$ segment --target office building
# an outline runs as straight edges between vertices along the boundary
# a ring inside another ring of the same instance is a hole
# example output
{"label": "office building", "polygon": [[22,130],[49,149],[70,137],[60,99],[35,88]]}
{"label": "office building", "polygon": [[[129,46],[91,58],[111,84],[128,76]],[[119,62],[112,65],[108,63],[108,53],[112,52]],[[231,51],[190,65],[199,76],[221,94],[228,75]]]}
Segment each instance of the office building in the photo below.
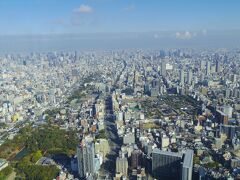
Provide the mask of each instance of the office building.
{"label": "office building", "polygon": [[162,60],[161,65],[161,75],[164,77],[166,77],[167,74],[166,69],[166,60]]}
{"label": "office building", "polygon": [[157,148],[155,148],[152,153],[152,174],[154,178],[164,180],[172,179],[173,180],[179,180],[179,177],[181,177],[181,167],[182,155],[181,153],[177,153],[165,151],[163,151]]}
{"label": "office building", "polygon": [[79,60],[78,52],[76,51],[75,50],[74,58],[75,62]]}
{"label": "office building", "polygon": [[192,180],[193,163],[193,150],[187,150],[184,155],[184,158],[182,166],[182,180]]}
{"label": "office building", "polygon": [[180,84],[183,85],[184,85],[185,77],[185,73],[183,69],[181,69],[180,72],[180,77],[179,75],[180,79]]}
{"label": "office building", "polygon": [[206,75],[210,75],[211,71],[211,65],[210,61],[207,61],[206,64]]}
{"label": "office building", "polygon": [[216,71],[218,74],[221,70],[221,66],[219,60],[217,60],[216,63]]}
{"label": "office building", "polygon": [[216,111],[216,117],[215,115],[216,119],[216,120],[218,123],[227,125],[228,123],[228,119],[229,119],[227,115],[223,112],[219,110]]}
{"label": "office building", "polygon": [[157,97],[159,94],[159,88],[151,88],[151,97]]}
{"label": "office building", "polygon": [[231,125],[227,125],[221,124],[220,127],[220,133],[223,134],[224,134],[228,137],[226,138],[233,139],[237,132],[240,132],[240,126]]}
{"label": "office building", "polygon": [[152,174],[154,178],[164,180],[170,180],[168,179],[175,180],[192,180],[193,162],[193,154],[194,156],[193,150],[188,149],[184,154],[182,153],[178,153],[166,151],[163,151],[157,148],[156,147],[153,151],[152,156]]}
{"label": "office building", "polygon": [[232,118],[233,110],[233,108],[231,106],[227,105],[226,106],[222,106],[218,109],[220,110],[225,114],[229,117],[227,118]]}
{"label": "office building", "polygon": [[91,142],[81,142],[81,144],[77,147],[77,151],[78,169],[78,173],[80,178],[83,178],[89,176],[89,175],[94,173],[94,155],[95,157],[94,150],[94,144]]}
{"label": "office building", "polygon": [[206,62],[202,60],[200,62],[200,69],[203,70],[205,69]]}
{"label": "office building", "polygon": [[142,152],[139,150],[134,150],[133,152],[132,150],[131,157],[131,169],[140,169],[141,168],[142,158]]}
{"label": "office building", "polygon": [[192,76],[193,78],[192,71],[193,70],[188,70],[187,75],[187,84],[190,85],[191,85],[192,81]]}
{"label": "office building", "polygon": [[125,176],[129,175],[128,174],[128,162],[126,157],[120,157],[122,158],[118,157],[116,160],[116,172],[117,174],[121,174]]}

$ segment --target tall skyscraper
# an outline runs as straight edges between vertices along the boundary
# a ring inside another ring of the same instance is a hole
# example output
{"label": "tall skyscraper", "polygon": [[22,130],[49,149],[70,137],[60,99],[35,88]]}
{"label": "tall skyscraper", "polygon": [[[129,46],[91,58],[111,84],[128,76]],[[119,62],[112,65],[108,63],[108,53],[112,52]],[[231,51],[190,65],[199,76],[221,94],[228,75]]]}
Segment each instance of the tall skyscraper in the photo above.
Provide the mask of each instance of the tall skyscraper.
{"label": "tall skyscraper", "polygon": [[80,178],[83,178],[89,175],[94,173],[94,144],[91,142],[81,142],[81,144],[77,147],[77,151],[78,167],[78,171]]}
{"label": "tall skyscraper", "polygon": [[134,150],[133,152],[132,150],[131,157],[131,169],[136,169],[141,168],[142,156],[142,154],[140,150]]}
{"label": "tall skyscraper", "polygon": [[168,179],[175,180],[192,180],[193,160],[193,150],[187,150],[184,154],[182,153],[178,153],[166,151],[163,151],[157,148],[155,148],[152,153],[152,174],[154,178],[164,180],[170,180]]}
{"label": "tall skyscraper", "polygon": [[125,176],[127,176],[128,172],[128,162],[126,157],[120,157],[122,158],[118,157],[116,161],[116,173],[119,173]]}
{"label": "tall skyscraper", "polygon": [[182,180],[192,180],[193,163],[193,150],[190,150],[190,149],[185,152],[183,163],[182,166]]}
{"label": "tall skyscraper", "polygon": [[181,69],[180,72],[180,84],[183,85],[184,85],[185,77],[185,73],[183,69]]}
{"label": "tall skyscraper", "polygon": [[207,61],[206,64],[206,75],[210,75],[211,71],[211,65],[210,61]]}
{"label": "tall skyscraper", "polygon": [[166,60],[162,60],[161,65],[161,75],[164,77],[166,77]]}
{"label": "tall skyscraper", "polygon": [[164,180],[172,179],[173,180],[179,180],[179,177],[181,177],[181,165],[182,155],[181,153],[177,153],[165,151],[163,151],[157,148],[155,148],[152,153],[152,174],[154,178]]}
{"label": "tall skyscraper", "polygon": [[200,69],[203,70],[205,69],[206,63],[204,60],[201,60],[200,63]]}
{"label": "tall skyscraper", "polygon": [[240,126],[230,125],[225,125],[221,124],[220,127],[220,133],[222,134],[226,134],[226,135],[229,139],[233,139],[236,134],[239,130],[240,133]]}
{"label": "tall skyscraper", "polygon": [[227,125],[228,123],[229,117],[227,116],[228,115],[223,112],[219,110],[216,110],[216,115],[215,115],[217,122],[223,124]]}
{"label": "tall skyscraper", "polygon": [[187,73],[187,84],[190,85],[191,85],[192,81],[192,75],[193,77],[192,72],[192,70],[190,68]]}
{"label": "tall skyscraper", "polygon": [[221,70],[221,66],[219,60],[216,60],[216,71],[218,74]]}
{"label": "tall skyscraper", "polygon": [[76,51],[75,52],[74,57],[75,63],[78,59],[79,60],[78,52]]}

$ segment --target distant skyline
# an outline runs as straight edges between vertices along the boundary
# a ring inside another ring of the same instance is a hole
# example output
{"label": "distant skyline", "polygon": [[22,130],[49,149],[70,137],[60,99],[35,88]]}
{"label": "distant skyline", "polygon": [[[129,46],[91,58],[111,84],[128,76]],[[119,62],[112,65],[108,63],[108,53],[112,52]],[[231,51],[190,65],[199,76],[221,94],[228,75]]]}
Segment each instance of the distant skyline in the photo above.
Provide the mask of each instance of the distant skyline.
{"label": "distant skyline", "polygon": [[62,0],[0,0],[0,20],[1,26],[0,31],[0,35],[41,34],[50,34],[83,33],[97,33],[102,32],[106,33],[117,32],[137,32],[160,31],[180,31],[186,32],[186,36],[189,36],[188,32],[195,31],[201,31],[206,32],[209,30],[233,30],[240,29],[240,25],[239,21],[240,13],[239,9],[240,5],[240,1],[236,0],[226,1],[228,0],[149,0]]}

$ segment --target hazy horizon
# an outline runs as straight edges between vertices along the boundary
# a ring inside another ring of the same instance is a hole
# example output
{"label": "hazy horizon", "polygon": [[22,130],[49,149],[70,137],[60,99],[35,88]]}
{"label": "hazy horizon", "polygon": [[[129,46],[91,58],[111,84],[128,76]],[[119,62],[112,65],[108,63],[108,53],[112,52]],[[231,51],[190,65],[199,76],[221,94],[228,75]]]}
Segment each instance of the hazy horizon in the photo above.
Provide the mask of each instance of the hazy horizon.
{"label": "hazy horizon", "polygon": [[240,48],[240,30],[227,31],[178,31],[178,33],[171,31],[140,32],[133,33],[81,33],[77,34],[71,33],[67,34],[23,35],[14,35],[0,36],[0,53],[22,53],[31,52],[54,51],[92,50],[121,49],[147,49],[151,48],[155,49],[164,48]]}

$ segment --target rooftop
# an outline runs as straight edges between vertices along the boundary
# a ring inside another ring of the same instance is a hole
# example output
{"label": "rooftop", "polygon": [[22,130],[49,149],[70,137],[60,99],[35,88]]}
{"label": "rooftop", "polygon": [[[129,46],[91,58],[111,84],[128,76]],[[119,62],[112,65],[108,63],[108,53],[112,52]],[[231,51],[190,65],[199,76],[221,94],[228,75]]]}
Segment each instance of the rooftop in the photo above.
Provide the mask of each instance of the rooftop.
{"label": "rooftop", "polygon": [[165,155],[170,156],[181,157],[182,159],[182,153],[179,153],[167,151],[163,151],[157,148],[153,149],[153,152],[152,153]]}

